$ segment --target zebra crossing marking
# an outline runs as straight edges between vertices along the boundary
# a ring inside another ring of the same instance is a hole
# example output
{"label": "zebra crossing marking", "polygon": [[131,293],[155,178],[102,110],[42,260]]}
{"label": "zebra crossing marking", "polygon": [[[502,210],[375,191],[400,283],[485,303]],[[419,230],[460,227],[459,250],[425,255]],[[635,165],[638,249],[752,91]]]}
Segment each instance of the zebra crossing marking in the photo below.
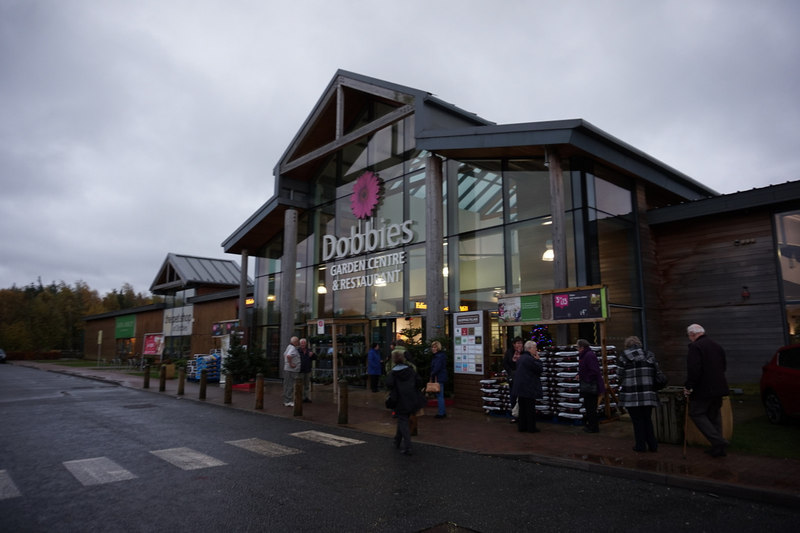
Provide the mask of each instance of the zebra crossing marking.
{"label": "zebra crossing marking", "polygon": [[184,470],[193,470],[225,465],[227,463],[187,447],[178,447],[178,448],[150,451],[150,453]]}
{"label": "zebra crossing marking", "polygon": [[363,444],[365,441],[358,440],[313,430],[293,433],[289,435],[299,438],[327,445],[338,447],[348,446],[358,444]]}
{"label": "zebra crossing marking", "polygon": [[10,476],[6,470],[0,470],[0,500],[4,500],[7,499],[21,496],[21,494],[14,483]]}
{"label": "zebra crossing marking", "polygon": [[62,463],[73,476],[81,483],[85,486],[97,485],[132,479],[138,477],[107,457],[98,457],[92,458],[68,461]]}
{"label": "zebra crossing marking", "polygon": [[225,441],[228,444],[239,447],[255,453],[270,457],[275,457],[303,453],[301,450],[274,443],[257,438],[250,438],[233,441]]}

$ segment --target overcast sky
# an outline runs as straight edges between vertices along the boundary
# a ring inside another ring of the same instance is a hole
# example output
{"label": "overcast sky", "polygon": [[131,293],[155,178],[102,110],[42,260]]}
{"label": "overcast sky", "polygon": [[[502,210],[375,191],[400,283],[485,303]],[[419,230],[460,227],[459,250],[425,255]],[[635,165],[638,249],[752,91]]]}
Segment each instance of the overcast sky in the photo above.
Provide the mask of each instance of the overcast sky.
{"label": "overcast sky", "polygon": [[102,295],[127,283],[146,294],[168,252],[237,260],[238,256],[224,254],[220,244],[273,194],[273,168],[338,68],[423,90],[499,124],[581,118],[719,192],[726,193],[800,180],[800,3],[795,0],[578,1],[424,0],[383,1],[105,0],[0,0],[0,255],[0,288],[82,280]]}

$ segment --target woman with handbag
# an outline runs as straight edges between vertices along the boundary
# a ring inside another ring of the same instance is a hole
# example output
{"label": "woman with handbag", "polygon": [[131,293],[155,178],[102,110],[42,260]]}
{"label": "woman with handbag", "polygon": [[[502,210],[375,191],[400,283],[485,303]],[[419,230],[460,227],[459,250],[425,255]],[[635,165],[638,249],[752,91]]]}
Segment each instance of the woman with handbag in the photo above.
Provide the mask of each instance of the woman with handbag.
{"label": "woman with handbag", "polygon": [[638,337],[632,336],[625,339],[624,344],[624,352],[619,356],[617,373],[620,383],[619,399],[620,405],[626,408],[629,414],[633,425],[635,441],[634,451],[641,452],[656,452],[658,447],[651,416],[653,407],[659,406],[659,400],[656,391],[655,381],[658,365],[655,356],[652,352],[643,350],[642,343]]}
{"label": "woman with handbag", "polygon": [[444,387],[448,379],[447,370],[447,357],[439,341],[433,341],[431,344],[431,349],[433,353],[429,383],[425,390],[431,390],[436,393],[438,411],[434,418],[441,419],[446,417],[446,412],[444,396]]}
{"label": "woman with handbag", "polygon": [[580,385],[580,393],[583,398],[585,411],[584,416],[584,431],[591,433],[599,433],[599,428],[597,408],[598,404],[598,398],[605,393],[605,385],[603,377],[599,364],[597,356],[591,348],[590,343],[584,339],[578,339],[576,343],[579,353],[579,358],[578,377]]}

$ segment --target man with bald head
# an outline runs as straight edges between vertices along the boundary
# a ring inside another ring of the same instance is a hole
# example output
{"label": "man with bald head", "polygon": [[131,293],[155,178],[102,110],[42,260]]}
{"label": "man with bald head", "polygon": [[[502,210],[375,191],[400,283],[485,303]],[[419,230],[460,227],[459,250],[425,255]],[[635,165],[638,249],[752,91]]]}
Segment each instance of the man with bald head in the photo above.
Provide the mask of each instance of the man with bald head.
{"label": "man with bald head", "polygon": [[723,398],[730,393],[725,375],[726,367],[726,354],[722,347],[706,336],[704,328],[698,324],[692,324],[686,329],[689,340],[687,360],[687,378],[685,383],[684,394],[689,397],[689,415],[699,430],[709,441],[712,447],[705,452],[714,457],[725,457],[728,443],[723,436],[721,410]]}

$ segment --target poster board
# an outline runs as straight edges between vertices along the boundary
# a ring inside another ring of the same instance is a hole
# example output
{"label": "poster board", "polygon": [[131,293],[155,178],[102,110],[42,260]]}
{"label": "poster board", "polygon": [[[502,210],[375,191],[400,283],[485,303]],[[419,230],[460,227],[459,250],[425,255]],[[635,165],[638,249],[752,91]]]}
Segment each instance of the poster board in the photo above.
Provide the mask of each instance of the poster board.
{"label": "poster board", "polygon": [[607,288],[603,286],[583,287],[562,289],[532,293],[504,295],[498,299],[498,321],[500,326],[569,323],[587,321],[592,322],[605,321],[608,317],[608,307]]}
{"label": "poster board", "polygon": [[152,355],[161,357],[164,349],[164,333],[149,333],[144,335],[143,342],[143,349],[142,354],[145,356]]}
{"label": "poster board", "polygon": [[485,375],[485,359],[486,348],[489,344],[486,334],[486,320],[484,311],[454,313],[453,341],[454,349],[454,374],[462,374]]}

